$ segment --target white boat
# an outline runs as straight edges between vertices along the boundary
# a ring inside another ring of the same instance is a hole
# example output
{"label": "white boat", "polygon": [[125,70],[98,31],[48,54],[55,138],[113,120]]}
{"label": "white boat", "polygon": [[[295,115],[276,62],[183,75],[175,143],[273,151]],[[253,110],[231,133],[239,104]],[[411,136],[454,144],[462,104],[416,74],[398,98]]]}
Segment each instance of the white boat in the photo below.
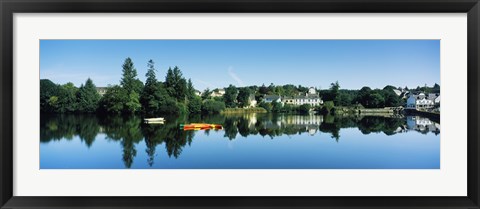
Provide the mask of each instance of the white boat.
{"label": "white boat", "polygon": [[164,118],[145,118],[144,121],[146,123],[163,123],[165,122]]}
{"label": "white boat", "polygon": [[164,121],[164,118],[146,118],[143,120],[150,121]]}
{"label": "white boat", "polygon": [[146,124],[164,124],[164,121],[145,121]]}

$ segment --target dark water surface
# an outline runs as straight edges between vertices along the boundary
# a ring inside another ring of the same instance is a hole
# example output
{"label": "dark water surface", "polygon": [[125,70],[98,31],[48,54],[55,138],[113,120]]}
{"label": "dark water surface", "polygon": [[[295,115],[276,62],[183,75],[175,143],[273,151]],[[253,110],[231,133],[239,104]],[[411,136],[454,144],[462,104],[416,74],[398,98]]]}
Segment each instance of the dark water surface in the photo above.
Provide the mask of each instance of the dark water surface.
{"label": "dark water surface", "polygon": [[[224,115],[171,118],[167,118],[167,123],[154,125],[143,124],[140,117],[129,116],[101,117],[93,115],[41,115],[40,132],[40,169],[122,169],[126,168],[137,169],[172,168],[193,169],[440,169],[440,124],[419,116],[391,117],[368,116],[340,117],[313,115],[283,115],[261,114]],[[194,131],[186,131],[179,129],[179,124],[187,122],[201,122],[223,124],[224,130]]]}

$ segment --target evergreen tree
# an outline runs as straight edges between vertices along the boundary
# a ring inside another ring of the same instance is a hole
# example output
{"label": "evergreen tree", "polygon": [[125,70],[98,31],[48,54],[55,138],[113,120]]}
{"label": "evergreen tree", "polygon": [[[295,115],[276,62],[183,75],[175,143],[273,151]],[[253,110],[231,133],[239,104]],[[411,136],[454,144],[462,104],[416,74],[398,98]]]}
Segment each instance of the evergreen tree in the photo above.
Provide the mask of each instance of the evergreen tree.
{"label": "evergreen tree", "polygon": [[121,86],[130,94],[131,92],[135,92],[139,93],[141,90],[143,85],[141,81],[137,79],[137,72],[131,59],[128,56],[124,62],[122,66],[123,70],[123,76],[120,82]]}
{"label": "evergreen tree", "polygon": [[78,111],[83,112],[94,112],[96,111],[98,107],[98,103],[100,99],[100,95],[99,95],[93,82],[90,78],[88,78],[84,85],[81,86],[79,90],[77,95],[78,103]]}
{"label": "evergreen tree", "polygon": [[137,78],[137,72],[131,59],[128,56],[122,66],[123,70],[123,76],[120,82],[122,87],[125,91],[127,100],[125,104],[123,112],[130,112],[132,113],[137,111],[140,109],[141,105],[139,101],[139,96],[143,87],[143,83]]}
{"label": "evergreen tree", "polygon": [[339,99],[337,98],[339,94],[339,92],[340,86],[338,81],[334,82],[336,83],[331,83],[330,92],[331,92],[332,100],[334,101],[335,105],[339,105]]}
{"label": "evergreen tree", "polygon": [[187,91],[187,81],[181,76],[183,76],[181,71],[176,65],[173,70],[170,68],[168,69],[165,81],[165,86],[167,89],[167,91],[171,97],[175,98],[178,101],[182,102],[186,99]]}
{"label": "evergreen tree", "polygon": [[210,92],[209,88],[206,88],[203,92],[201,96],[202,98],[202,100],[206,100],[206,99],[210,98],[211,90]]}
{"label": "evergreen tree", "polygon": [[188,79],[187,86],[187,97],[190,101],[192,99],[196,96],[195,93],[195,89],[191,80],[192,79]]}

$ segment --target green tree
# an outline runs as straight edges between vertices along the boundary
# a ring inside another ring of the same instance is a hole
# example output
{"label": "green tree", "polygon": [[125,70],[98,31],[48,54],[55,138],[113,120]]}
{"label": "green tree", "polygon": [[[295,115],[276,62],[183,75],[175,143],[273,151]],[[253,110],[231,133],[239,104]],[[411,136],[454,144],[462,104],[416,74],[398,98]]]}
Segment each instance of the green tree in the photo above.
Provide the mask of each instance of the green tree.
{"label": "green tree", "polygon": [[191,100],[192,99],[196,97],[195,91],[196,91],[191,80],[192,79],[188,79],[187,86],[187,99]]}
{"label": "green tree", "polygon": [[348,106],[352,104],[353,99],[350,94],[349,94],[345,92],[340,91],[337,96],[335,100],[335,104],[338,106]]}
{"label": "green tree", "polygon": [[367,107],[372,106],[368,103],[370,102],[369,99],[372,89],[368,87],[362,87],[359,91],[357,95],[356,101],[361,104],[365,107]]}
{"label": "green tree", "polygon": [[186,98],[187,92],[187,82],[185,78],[184,79],[181,71],[176,65],[173,69],[173,70],[170,68],[168,69],[165,81],[165,86],[170,96],[174,98],[178,101],[184,102]]}
{"label": "green tree", "polygon": [[77,95],[78,88],[75,87],[73,83],[69,82],[69,83],[65,84],[60,87],[60,89],[58,97],[58,102],[56,106],[57,107],[56,112],[72,112],[77,111],[78,104],[76,95]]}
{"label": "green tree", "polygon": [[125,112],[130,113],[134,113],[140,111],[141,107],[140,100],[139,102],[140,96],[137,92],[132,91],[128,96],[128,101],[125,105],[124,113]]}
{"label": "green tree", "polygon": [[129,102],[130,98],[129,99],[129,95],[125,89],[117,85],[114,86],[109,88],[108,88],[105,94],[100,100],[100,110],[104,112],[109,113],[119,114],[123,112],[124,110],[124,105]]}
{"label": "green tree", "polygon": [[258,106],[265,109],[267,112],[271,112],[272,110],[272,105],[271,103],[261,102]]}
{"label": "green tree", "polygon": [[240,90],[238,92],[237,100],[240,107],[248,107],[249,105],[249,99],[251,92],[249,88],[245,87],[244,88],[240,88]]}
{"label": "green tree", "polygon": [[238,93],[238,91],[236,87],[230,84],[225,90],[225,95],[224,93],[223,98],[225,102],[226,107],[233,108],[237,107],[236,101]]}
{"label": "green tree", "polygon": [[204,90],[201,96],[203,101],[204,100],[205,100],[210,98],[211,90],[210,92],[209,88],[208,88]]}
{"label": "green tree", "polygon": [[387,89],[387,90],[384,89],[382,93],[383,93],[384,101],[384,105],[388,107],[394,107],[403,105],[402,102],[401,98],[391,89]]}
{"label": "green tree", "polygon": [[130,57],[126,58],[123,65],[122,64],[123,71],[122,69],[123,75],[123,76],[120,82],[121,85],[127,92],[129,95],[132,91],[135,92],[140,93],[141,90],[143,86],[143,83],[138,79],[137,78],[137,72],[131,59]]}
{"label": "green tree", "polygon": [[[41,79],[40,82],[40,110],[43,112],[54,112],[55,108],[49,104],[50,99],[55,100],[58,100],[59,89],[60,87],[51,81],[47,79]],[[52,101],[50,102],[54,103],[56,102]],[[52,99],[52,97],[56,97],[54,98]]]}
{"label": "green tree", "polygon": [[259,89],[259,93],[262,94],[268,94],[268,89],[263,83],[262,85]]}
{"label": "green tree", "polygon": [[272,109],[271,107],[271,112],[278,113],[279,113],[283,110],[282,105],[281,103],[274,101],[271,103]]}
{"label": "green tree", "polygon": [[300,114],[308,114],[310,110],[311,106],[308,104],[304,104],[298,107],[300,108],[298,110]]}
{"label": "green tree", "polygon": [[331,97],[333,98],[330,98],[334,101],[335,105],[339,105],[336,103],[339,102],[339,99],[337,98],[339,94],[339,92],[340,86],[338,81],[334,82],[336,83],[331,83],[330,87]]}
{"label": "green tree", "polygon": [[190,114],[194,114],[199,113],[201,112],[202,102],[201,98],[197,96],[194,96],[193,98],[189,100],[188,107],[188,111]]}
{"label": "green tree", "polygon": [[329,114],[333,114],[334,112],[334,102],[332,101],[327,101],[325,102],[324,102],[323,106],[320,111],[321,114],[325,115]]}
{"label": "green tree", "polygon": [[140,102],[142,109],[143,113],[149,116],[156,116],[160,111],[163,99],[164,101],[168,95],[165,89],[162,84],[157,80],[156,75],[156,71],[153,60],[149,60],[147,64],[148,69],[146,75],[147,79],[146,80],[145,85],[140,95]]}
{"label": "green tree", "polygon": [[202,112],[206,114],[212,114],[219,113],[223,110],[225,109],[225,103],[220,101],[210,100],[206,100],[203,104],[201,110],[202,108]]}
{"label": "green tree", "polygon": [[365,107],[374,108],[378,108],[385,107],[385,100],[382,94],[377,92],[375,92],[371,94],[368,99],[370,99],[369,100],[368,106]]}
{"label": "green tree", "polygon": [[93,82],[89,77],[84,84],[86,85],[82,85],[78,91],[77,97],[78,101],[78,111],[83,112],[94,112],[97,110],[100,97]]}

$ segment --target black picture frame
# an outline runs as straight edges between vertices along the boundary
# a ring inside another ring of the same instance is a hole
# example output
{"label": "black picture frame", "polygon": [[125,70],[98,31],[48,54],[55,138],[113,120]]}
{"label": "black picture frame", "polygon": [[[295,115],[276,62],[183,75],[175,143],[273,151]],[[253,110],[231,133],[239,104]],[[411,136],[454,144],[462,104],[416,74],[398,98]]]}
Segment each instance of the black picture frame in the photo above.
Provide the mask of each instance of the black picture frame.
{"label": "black picture frame", "polygon": [[[480,33],[479,21],[480,7],[479,0],[318,0],[155,0],[81,0],[0,0],[1,20],[1,38],[0,115],[1,120],[0,135],[0,205],[4,208],[215,208],[361,208],[479,208],[479,145],[478,141],[479,133],[479,88]],[[311,13],[323,12],[336,13],[467,13],[468,41],[468,178],[468,195],[464,197],[310,197],[25,197],[13,196],[13,153],[12,149],[13,139],[13,42],[13,13],[93,13],[115,13],[120,12],[151,13],[158,12],[173,13],[202,12],[255,13],[259,12],[274,13],[286,12]]]}

